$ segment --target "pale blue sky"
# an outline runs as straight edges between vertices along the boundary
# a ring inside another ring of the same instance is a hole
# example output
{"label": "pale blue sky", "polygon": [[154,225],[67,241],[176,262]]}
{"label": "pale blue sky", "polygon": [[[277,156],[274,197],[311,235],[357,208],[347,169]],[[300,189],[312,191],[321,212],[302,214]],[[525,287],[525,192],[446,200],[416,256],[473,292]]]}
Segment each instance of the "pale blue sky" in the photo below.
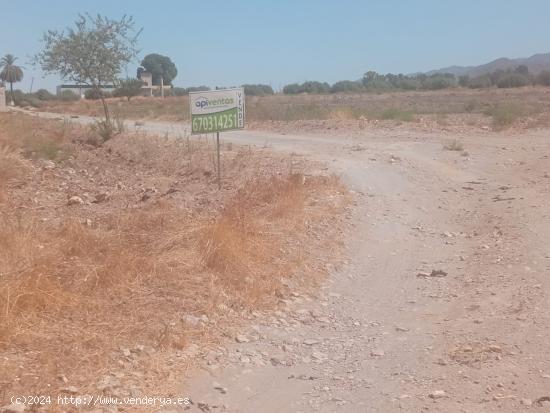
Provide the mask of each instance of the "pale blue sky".
{"label": "pale blue sky", "polygon": [[[359,79],[368,69],[380,72],[408,73],[433,69],[455,64],[464,65],[481,64],[499,57],[526,57],[536,53],[550,52],[550,2],[546,0],[467,0],[455,1],[431,0],[338,0],[258,0],[254,1],[186,0],[145,1],[139,0],[48,0],[0,0],[1,21],[0,28],[0,55],[11,53],[19,57],[26,69],[24,82],[18,86],[27,91],[34,76],[34,90],[43,87],[54,89],[59,79],[46,78],[29,64],[29,57],[39,51],[41,35],[46,29],[61,29],[72,23],[79,12],[100,13],[116,19],[124,14],[133,15],[138,25],[144,29],[140,39],[141,57],[148,53],[156,52],[170,56],[178,67],[179,75],[173,83],[178,86],[205,85],[239,85],[243,83],[267,83],[276,88],[288,83],[315,80],[333,82],[344,79]],[[128,67],[128,74],[134,75],[137,63]]]}

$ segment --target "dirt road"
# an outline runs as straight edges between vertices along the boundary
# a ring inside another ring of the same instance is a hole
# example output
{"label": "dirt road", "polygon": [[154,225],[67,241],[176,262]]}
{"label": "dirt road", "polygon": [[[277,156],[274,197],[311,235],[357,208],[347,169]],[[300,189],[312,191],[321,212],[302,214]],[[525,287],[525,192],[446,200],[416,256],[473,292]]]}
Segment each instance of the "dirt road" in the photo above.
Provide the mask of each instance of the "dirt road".
{"label": "dirt road", "polygon": [[[278,313],[268,315],[257,314],[240,336],[228,338],[228,344],[204,355],[204,368],[182,384],[182,393],[194,401],[189,411],[219,412],[391,412],[395,411],[474,412],[550,411],[550,363],[548,341],[549,314],[550,224],[547,205],[549,197],[548,131],[533,131],[517,137],[504,133],[459,137],[468,153],[443,150],[443,144],[451,135],[366,130],[364,135],[352,138],[278,135],[258,132],[236,132],[224,134],[225,140],[241,144],[266,145],[278,150],[301,153],[323,162],[342,177],[356,194],[355,214],[347,245],[349,259],[343,267],[336,269],[316,296],[296,294]],[[147,122],[136,127],[151,133],[184,134],[184,127],[175,124]]]}

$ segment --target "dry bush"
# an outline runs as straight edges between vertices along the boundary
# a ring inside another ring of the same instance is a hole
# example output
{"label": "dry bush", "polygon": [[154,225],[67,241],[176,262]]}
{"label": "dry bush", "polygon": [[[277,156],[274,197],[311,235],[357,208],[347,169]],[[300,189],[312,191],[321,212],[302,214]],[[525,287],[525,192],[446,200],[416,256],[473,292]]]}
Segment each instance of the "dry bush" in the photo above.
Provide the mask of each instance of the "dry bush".
{"label": "dry bush", "polygon": [[297,251],[287,251],[283,257],[279,256],[280,251],[285,249],[285,238],[280,235],[293,231],[298,231],[303,224],[305,202],[312,188],[305,184],[304,176],[298,174],[282,177],[272,177],[249,182],[224,209],[220,217],[212,224],[205,228],[202,241],[203,247],[203,259],[206,266],[218,274],[220,282],[236,296],[242,299],[243,305],[256,306],[259,300],[279,293],[282,279],[292,275],[294,255]]}
{"label": "dry bush", "polygon": [[28,166],[17,152],[7,146],[0,146],[0,203],[5,200],[9,183],[17,180],[24,175],[28,168]]}
{"label": "dry bush", "polygon": [[462,142],[457,139],[453,139],[448,141],[443,145],[444,150],[455,151],[462,151],[464,150],[464,146]]}
{"label": "dry bush", "polygon": [[493,121],[493,127],[496,129],[503,129],[512,126],[517,120],[530,114],[534,113],[534,110],[530,108],[523,102],[506,102],[508,103],[498,104],[491,107],[485,111],[486,115],[491,116]]}
{"label": "dry bush", "polygon": [[[14,148],[1,154],[15,162],[33,163],[32,168],[22,169],[18,186],[5,187],[11,204],[0,205],[0,358],[0,385],[12,394],[54,392],[61,373],[83,392],[95,392],[99,378],[113,371],[121,373],[138,368],[147,372],[147,379],[134,383],[144,391],[171,389],[165,374],[177,368],[167,362],[190,343],[213,343],[241,319],[244,311],[273,306],[285,291],[283,280],[296,279],[299,284],[312,284],[323,272],[323,262],[316,259],[325,248],[311,232],[336,216],[344,204],[343,189],[334,178],[287,174],[289,160],[239,147],[222,154],[223,169],[232,179],[221,194],[212,183],[212,142],[124,134],[96,149],[83,144],[81,131],[56,123],[28,118],[37,140],[60,142],[60,152],[73,154],[65,163],[56,162],[55,170],[42,169],[43,161],[21,159]],[[75,187],[92,194],[105,186],[117,188],[119,179],[123,187],[108,202],[67,207],[67,197]],[[158,186],[166,180],[177,192],[160,191],[150,201],[140,201],[138,190],[152,182]],[[13,115],[0,134],[10,146],[15,142],[24,121]],[[139,367],[120,356],[120,348],[134,348],[138,344],[150,350],[149,356],[139,359]],[[207,316],[208,322],[197,326],[181,321],[183,315]],[[28,381],[13,380],[20,368],[35,379]],[[44,198],[31,201],[39,188]],[[325,227],[320,233],[330,233]]]}

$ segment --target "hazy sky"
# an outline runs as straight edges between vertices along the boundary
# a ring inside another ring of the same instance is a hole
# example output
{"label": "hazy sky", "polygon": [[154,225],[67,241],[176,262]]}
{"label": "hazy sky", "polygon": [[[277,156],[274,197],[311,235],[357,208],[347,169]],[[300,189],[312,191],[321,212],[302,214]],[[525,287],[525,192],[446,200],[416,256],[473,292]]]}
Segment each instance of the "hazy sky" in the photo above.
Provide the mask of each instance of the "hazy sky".
{"label": "hazy sky", "polygon": [[[408,73],[433,69],[451,65],[476,65],[501,57],[526,57],[536,53],[550,52],[550,2],[546,0],[467,0],[455,1],[433,0],[381,0],[377,1],[341,0],[263,0],[247,1],[209,0],[181,1],[65,0],[0,0],[0,55],[11,53],[19,57],[19,63],[25,66],[25,80],[17,86],[27,91],[34,76],[34,90],[43,87],[54,89],[59,80],[55,78],[44,78],[40,70],[32,67],[28,59],[40,49],[42,33],[48,29],[61,29],[73,23],[79,12],[100,13],[116,19],[125,14],[132,15],[143,32],[140,39],[141,57],[153,51],[170,56],[177,66],[180,73],[174,82],[176,86],[207,85],[239,85],[243,83],[267,83],[276,88],[288,83],[308,80],[335,81],[345,79],[359,79],[368,69],[380,72]],[[128,75],[135,75],[137,63],[128,67]]]}

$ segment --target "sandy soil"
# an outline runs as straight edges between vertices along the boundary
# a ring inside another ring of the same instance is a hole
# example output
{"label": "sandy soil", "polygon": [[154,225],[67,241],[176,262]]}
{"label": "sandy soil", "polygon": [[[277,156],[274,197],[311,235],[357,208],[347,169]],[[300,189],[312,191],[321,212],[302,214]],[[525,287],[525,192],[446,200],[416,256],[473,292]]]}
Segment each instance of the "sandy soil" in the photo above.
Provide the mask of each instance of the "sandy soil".
{"label": "sandy soil", "polygon": [[[550,252],[547,245],[550,234],[546,204],[549,197],[548,130],[493,133],[468,133],[413,131],[399,129],[324,136],[247,132],[225,133],[224,140],[302,154],[325,163],[330,170],[340,174],[355,193],[357,203],[347,245],[349,260],[332,274],[318,294],[304,295],[297,292],[278,313],[256,314],[242,332],[217,349],[204,354],[203,370],[182,381],[181,393],[193,401],[186,411],[223,412],[388,412],[392,411],[487,412],[548,411],[550,368],[548,349]],[[140,127],[152,132],[183,133],[186,126],[148,122]],[[449,151],[442,148],[449,139],[460,139],[465,151]]]}

